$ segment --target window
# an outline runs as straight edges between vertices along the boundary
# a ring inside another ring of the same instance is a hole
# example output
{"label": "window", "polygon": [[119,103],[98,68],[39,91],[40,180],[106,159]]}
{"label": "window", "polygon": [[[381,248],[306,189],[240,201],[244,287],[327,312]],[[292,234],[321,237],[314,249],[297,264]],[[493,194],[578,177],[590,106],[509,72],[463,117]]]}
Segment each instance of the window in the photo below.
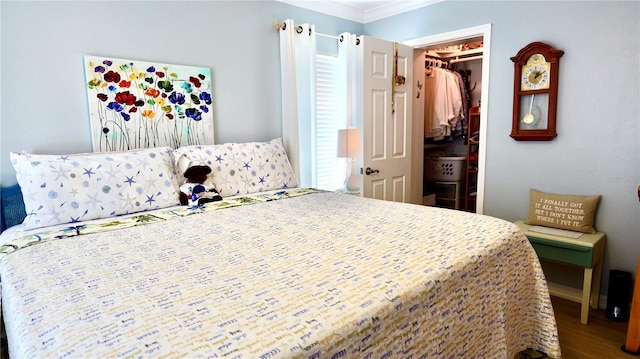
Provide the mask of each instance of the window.
{"label": "window", "polygon": [[316,139],[317,187],[326,190],[336,190],[342,188],[344,184],[346,169],[346,159],[337,157],[337,139],[338,129],[346,128],[346,119],[344,115],[340,115],[338,98],[339,92],[338,85],[339,81],[337,57],[317,54],[316,59]]}

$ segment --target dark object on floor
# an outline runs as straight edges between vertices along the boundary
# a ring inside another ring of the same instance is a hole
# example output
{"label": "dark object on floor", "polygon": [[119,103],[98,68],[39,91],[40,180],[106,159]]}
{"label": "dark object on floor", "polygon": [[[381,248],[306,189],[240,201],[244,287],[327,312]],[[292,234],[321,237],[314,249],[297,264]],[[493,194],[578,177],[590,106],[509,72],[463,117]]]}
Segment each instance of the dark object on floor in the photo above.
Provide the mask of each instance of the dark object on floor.
{"label": "dark object on floor", "polygon": [[625,345],[622,345],[620,349],[624,352],[628,354],[633,355],[640,356],[640,352],[634,352],[626,350]]}
{"label": "dark object on floor", "polygon": [[514,359],[551,359],[547,355],[538,351],[530,349],[522,351],[514,356]]}
{"label": "dark object on floor", "polygon": [[629,320],[629,304],[631,297],[631,273],[618,270],[610,270],[609,283],[607,300],[606,317],[611,320],[625,322]]}

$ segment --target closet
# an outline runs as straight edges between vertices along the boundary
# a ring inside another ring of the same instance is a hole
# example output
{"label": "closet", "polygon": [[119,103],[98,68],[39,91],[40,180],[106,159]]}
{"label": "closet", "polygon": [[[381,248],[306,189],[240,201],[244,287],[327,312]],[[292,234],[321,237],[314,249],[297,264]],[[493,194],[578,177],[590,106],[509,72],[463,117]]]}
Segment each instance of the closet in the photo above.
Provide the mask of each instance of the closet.
{"label": "closet", "polygon": [[423,204],[475,212],[477,187],[480,116],[480,107],[482,71],[483,41],[479,39],[466,39],[464,43],[444,44],[422,49],[424,58],[424,80],[418,96],[423,95],[424,147]]}

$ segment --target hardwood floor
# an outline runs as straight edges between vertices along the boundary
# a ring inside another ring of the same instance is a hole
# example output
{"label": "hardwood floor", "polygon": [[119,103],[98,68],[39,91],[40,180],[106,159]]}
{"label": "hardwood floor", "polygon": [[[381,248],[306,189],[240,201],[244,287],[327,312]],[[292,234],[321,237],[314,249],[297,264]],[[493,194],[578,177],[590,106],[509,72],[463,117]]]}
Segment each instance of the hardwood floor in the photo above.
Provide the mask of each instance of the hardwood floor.
{"label": "hardwood floor", "polygon": [[628,322],[615,322],[606,318],[604,310],[590,310],[588,326],[580,324],[580,304],[557,297],[551,297],[558,327],[558,332],[562,354],[562,359],[623,359],[640,358],[637,356],[623,352],[620,348],[625,344]]}

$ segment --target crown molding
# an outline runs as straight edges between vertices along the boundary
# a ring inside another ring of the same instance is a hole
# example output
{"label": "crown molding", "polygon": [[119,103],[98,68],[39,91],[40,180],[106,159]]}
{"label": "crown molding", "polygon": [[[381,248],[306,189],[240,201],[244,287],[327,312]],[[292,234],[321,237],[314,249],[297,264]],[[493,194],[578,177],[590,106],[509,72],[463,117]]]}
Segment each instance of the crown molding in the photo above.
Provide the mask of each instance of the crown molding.
{"label": "crown molding", "polygon": [[[398,14],[434,4],[445,0],[425,0],[381,1],[339,1],[333,0],[328,1],[306,0],[275,0],[287,4],[330,15],[361,23],[366,23],[393,16]],[[366,3],[366,6],[361,4]]]}
{"label": "crown molding", "polygon": [[406,0],[402,1],[390,1],[375,7],[365,9],[362,23],[366,23],[382,19],[420,8],[438,3],[446,0]]}

